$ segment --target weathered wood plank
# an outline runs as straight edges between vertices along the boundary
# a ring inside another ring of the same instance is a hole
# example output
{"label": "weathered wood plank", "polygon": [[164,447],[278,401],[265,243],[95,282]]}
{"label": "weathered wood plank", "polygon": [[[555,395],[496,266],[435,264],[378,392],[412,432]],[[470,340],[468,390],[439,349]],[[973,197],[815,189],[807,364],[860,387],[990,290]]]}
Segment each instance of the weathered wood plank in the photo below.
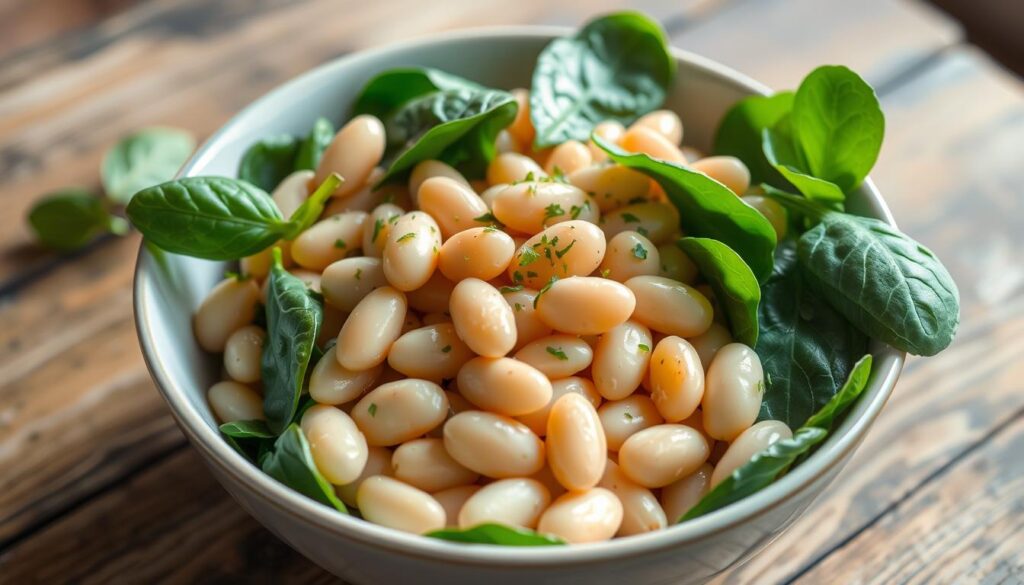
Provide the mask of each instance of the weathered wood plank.
{"label": "weathered wood plank", "polygon": [[854,2],[842,0],[746,0],[731,4],[713,17],[673,37],[675,45],[703,54],[750,75],[772,87],[780,89],[795,88],[803,77],[814,68],[825,63],[845,64],[857,71],[874,85],[884,84],[938,51],[959,41],[962,35],[954,21],[918,0],[873,0]]}

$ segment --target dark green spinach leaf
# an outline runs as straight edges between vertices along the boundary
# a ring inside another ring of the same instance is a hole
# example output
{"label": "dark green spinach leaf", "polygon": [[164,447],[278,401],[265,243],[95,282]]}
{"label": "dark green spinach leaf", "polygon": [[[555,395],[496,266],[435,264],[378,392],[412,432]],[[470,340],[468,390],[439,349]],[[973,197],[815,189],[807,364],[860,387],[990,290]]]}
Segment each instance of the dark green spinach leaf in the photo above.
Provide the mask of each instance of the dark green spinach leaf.
{"label": "dark green spinach leaf", "polygon": [[679,209],[681,226],[688,234],[717,240],[727,245],[743,259],[761,283],[771,274],[773,263],[773,253],[776,243],[776,234],[770,222],[759,212],[746,204],[726,187],[702,173],[690,170],[667,162],[654,159],[644,154],[630,154],[594,135],[592,139],[607,152],[613,161],[643,173],[655,180],[664,189],[670,200]]}
{"label": "dark green spinach leaf", "polygon": [[790,112],[794,96],[794,92],[780,92],[770,96],[751,96],[736,103],[723,117],[715,136],[713,150],[714,154],[735,156],[744,162],[750,171],[753,183],[767,183],[783,188],[789,187],[786,181],[766,158],[762,148],[762,131],[775,125],[782,117]]}
{"label": "dark green spinach leaf", "polygon": [[426,533],[428,537],[457,542],[481,544],[488,544],[508,546],[541,546],[566,545],[565,541],[553,535],[541,534],[531,530],[492,523],[486,523],[465,529],[445,529]]}
{"label": "dark green spinach leaf", "polygon": [[414,99],[437,91],[458,90],[470,90],[477,91],[486,89],[473,82],[436,69],[420,67],[409,67],[388,70],[371,79],[363,88],[352,107],[352,117],[363,114],[372,115],[382,120],[389,118],[399,107]]}
{"label": "dark green spinach leaf", "polygon": [[849,376],[839,390],[827,404],[806,420],[803,427],[814,427],[829,431],[838,418],[841,417],[866,388],[872,369],[873,357],[869,354],[862,357],[854,366]]}
{"label": "dark green spinach leaf", "polygon": [[145,188],[171,180],[188,159],[195,148],[195,140],[187,131],[171,128],[155,127],[141,130],[122,139],[116,146],[106,153],[101,168],[101,178],[105,192],[110,199],[122,204],[127,203],[135,193]]}
{"label": "dark green spinach leaf", "polygon": [[799,152],[793,144],[791,135],[788,131],[781,129],[786,126],[783,122],[782,127],[778,126],[763,131],[763,155],[785,179],[794,186],[806,197],[811,200],[834,204],[842,204],[845,200],[845,194],[838,186],[828,181],[814,177],[801,170],[804,164],[800,159]]}
{"label": "dark green spinach leaf", "polygon": [[102,233],[126,234],[130,226],[124,219],[111,214],[107,209],[102,200],[82,189],[70,188],[47,195],[33,205],[28,215],[28,221],[39,241],[46,246],[61,251],[68,251],[83,247]]}
{"label": "dark green spinach leaf", "polygon": [[191,177],[165,183],[145,189],[136,194],[126,208],[127,215],[134,225],[149,240],[165,251],[212,260],[235,260],[264,250],[289,232],[291,224],[283,220],[276,205],[266,192],[246,182],[222,177]]}
{"label": "dark green spinach leaf", "polygon": [[280,135],[262,139],[251,145],[244,154],[240,162],[237,175],[239,179],[246,181],[268,192],[272,192],[280,182],[295,170],[295,165],[301,142],[296,137],[289,135]]}
{"label": "dark green spinach leaf", "polygon": [[269,276],[266,299],[267,333],[261,360],[261,370],[264,392],[264,409],[268,427],[272,432],[279,433],[293,420],[304,385],[306,373],[323,320],[323,306],[317,296],[309,291],[303,281],[288,273],[281,264],[281,251],[275,247],[273,265]]}
{"label": "dark green spinach leaf", "polygon": [[347,514],[347,508],[335,494],[333,487],[322,475],[315,466],[308,443],[299,426],[291,423],[283,432],[274,443],[273,449],[261,456],[260,465],[264,472],[289,487],[310,498]]}
{"label": "dark green spinach leaf", "polygon": [[535,147],[540,148],[556,145],[571,139],[586,142],[596,124],[605,120],[617,120],[627,126],[642,115],[656,109],[662,104],[676,69],[676,62],[669,51],[664,31],[656,22],[637,12],[620,12],[592,20],[574,36],[553,40],[541,53],[534,71],[530,101],[531,118],[536,132]]}
{"label": "dark green spinach leaf", "polygon": [[705,238],[686,237],[679,240],[677,244],[697,266],[714,291],[716,300],[721,303],[731,328],[733,339],[751,347],[755,346],[758,336],[758,305],[762,296],[757,279],[742,258],[726,245],[716,240]]}
{"label": "dark green spinach leaf", "polygon": [[323,117],[317,119],[309,133],[299,146],[293,166],[293,171],[304,170],[315,170],[319,164],[323,154],[334,138],[335,130],[332,123]]}
{"label": "dark green spinach leaf", "polygon": [[220,425],[219,431],[225,435],[236,438],[272,438],[276,435],[271,432],[265,421],[261,420],[246,420],[244,421],[234,421]]}
{"label": "dark green spinach leaf", "polygon": [[931,356],[946,348],[953,341],[959,322],[959,294],[955,283],[946,269],[930,250],[882,221],[840,213],[825,213],[820,223],[803,234],[799,240],[798,251],[802,271],[810,282],[831,305],[863,332],[896,348],[916,355]]}

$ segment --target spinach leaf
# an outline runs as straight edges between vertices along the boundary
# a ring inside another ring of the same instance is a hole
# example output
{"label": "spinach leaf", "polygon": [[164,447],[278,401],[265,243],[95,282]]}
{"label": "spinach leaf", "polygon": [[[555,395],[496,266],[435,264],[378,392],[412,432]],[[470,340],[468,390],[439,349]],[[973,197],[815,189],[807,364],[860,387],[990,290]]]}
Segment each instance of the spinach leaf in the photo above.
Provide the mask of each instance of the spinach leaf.
{"label": "spinach leaf", "polygon": [[565,541],[555,536],[537,533],[531,530],[492,523],[486,523],[465,529],[445,529],[429,532],[424,536],[445,540],[465,543],[488,544],[511,546],[541,546],[566,545]]}
{"label": "spinach leaf", "polygon": [[290,228],[284,239],[291,240],[298,236],[320,218],[327,200],[344,181],[342,177],[336,173],[332,173],[323,182],[293,213],[289,220]]}
{"label": "spinach leaf", "polygon": [[323,154],[334,138],[335,130],[332,123],[324,117],[316,120],[310,132],[299,146],[293,166],[292,171],[305,170],[315,170],[319,164]]}
{"label": "spinach leaf", "polygon": [[485,90],[482,86],[467,80],[436,69],[420,67],[409,67],[388,70],[371,79],[363,88],[352,107],[352,117],[363,114],[372,115],[382,120],[389,118],[399,107],[413,99],[438,91],[455,90]]}
{"label": "spinach leaf", "polygon": [[287,272],[282,266],[280,249],[275,247],[273,263],[269,277],[266,299],[267,337],[261,357],[261,371],[264,390],[264,409],[268,427],[272,432],[279,433],[291,422],[298,406],[313,349],[323,321],[323,305],[307,288],[303,281]]}
{"label": "spinach leaf", "polygon": [[586,142],[596,124],[605,120],[616,120],[626,125],[661,105],[675,74],[676,62],[669,51],[664,31],[656,22],[637,12],[620,12],[592,20],[574,36],[554,40],[540,53],[533,76],[530,97],[530,114],[536,132],[535,147],[540,148],[556,145],[571,139]]}
{"label": "spinach leaf", "polygon": [[716,299],[721,303],[731,328],[733,338],[751,347],[755,346],[758,336],[758,306],[761,296],[758,281],[745,262],[728,246],[716,240],[705,238],[686,237],[679,240],[677,244],[699,268],[701,273],[714,290]]}
{"label": "spinach leaf", "polygon": [[759,420],[779,420],[796,429],[832,399],[837,390],[853,369],[855,360],[867,352],[867,338],[806,284],[798,265],[795,241],[788,241],[779,246],[774,273],[762,286],[759,313],[760,334],[755,350],[761,360],[767,385],[762,402]]}
{"label": "spinach leaf", "polygon": [[952,277],[932,252],[914,240],[880,220],[832,212],[825,214],[820,223],[803,234],[799,240],[798,251],[801,267],[808,280],[834,307],[863,332],[896,348],[917,355],[931,356],[946,348],[953,341],[959,322],[959,294]]}
{"label": "spinach leaf", "polygon": [[670,200],[679,209],[681,227],[691,235],[710,238],[726,244],[745,261],[759,281],[763,282],[771,273],[773,264],[773,253],[776,243],[776,234],[770,223],[762,214],[745,203],[722,184],[699,172],[694,171],[663,161],[656,160],[644,154],[629,154],[595,135],[591,139],[608,153],[613,161],[643,173],[655,180],[664,189]]}
{"label": "spinach leaf", "polygon": [[873,89],[850,69],[840,66],[823,66],[812,71],[802,82],[796,93],[792,106],[791,123],[793,140],[800,150],[808,173],[814,177],[835,184],[841,192],[848,192],[859,185],[874,165],[879,153],[884,133],[884,117]]}
{"label": "spinach leaf", "polygon": [[212,260],[234,260],[262,251],[289,232],[290,224],[282,219],[278,208],[266,192],[246,182],[220,177],[191,177],[168,182],[142,190],[132,199],[126,209],[128,217],[144,236],[165,251]]}
{"label": "spinach leaf", "polygon": [[239,179],[246,181],[268,192],[272,192],[282,180],[295,170],[295,165],[300,146],[299,140],[293,136],[287,135],[280,135],[262,139],[251,145],[244,154],[240,162],[237,175]]}
{"label": "spinach leaf", "polygon": [[845,194],[838,186],[828,181],[810,175],[802,171],[803,163],[799,157],[799,152],[793,144],[791,135],[785,130],[784,125],[764,130],[762,147],[764,157],[779,173],[802,193],[807,199],[828,203],[837,203],[842,204],[845,200]]}
{"label": "spinach leaf", "polygon": [[83,246],[99,235],[107,232],[122,235],[128,232],[129,226],[124,219],[110,214],[102,200],[82,189],[72,188],[49,194],[33,205],[28,215],[28,221],[39,241],[46,246],[61,251],[69,251]]}
{"label": "spinach leaf", "polygon": [[796,432],[792,438],[780,440],[764,450],[754,455],[749,462],[740,467],[703,497],[697,504],[679,519],[680,522],[698,517],[736,502],[768,486],[787,470],[798,457],[807,452],[827,436],[827,431],[819,428],[802,428]]}
{"label": "spinach leaf", "polygon": [[135,193],[145,188],[171,180],[188,159],[195,147],[195,141],[191,134],[179,129],[155,127],[141,130],[123,138],[116,146],[106,153],[101,168],[101,178],[105,192],[110,199],[123,204],[128,202]]}
{"label": "spinach leaf", "polygon": [[265,421],[261,420],[246,420],[244,421],[234,421],[220,425],[219,430],[225,435],[236,438],[272,438],[275,436],[269,429]]}
{"label": "spinach leaf", "polygon": [[816,427],[827,431],[831,429],[835,421],[844,414],[851,404],[859,397],[866,387],[872,368],[872,356],[869,354],[864,356],[854,365],[853,369],[843,385],[827,404],[806,420],[804,427]]}
{"label": "spinach leaf", "polygon": [[794,92],[780,92],[770,96],[751,96],[736,103],[725,115],[720,123],[715,136],[713,150],[714,154],[735,156],[744,162],[750,171],[753,183],[767,183],[783,188],[787,187],[786,181],[766,158],[762,148],[762,130],[773,127],[779,119],[790,112],[794,96]]}
{"label": "spinach leaf", "polygon": [[347,514],[347,509],[336,495],[332,486],[322,475],[316,467],[311,454],[309,445],[299,426],[291,423],[277,439],[273,448],[261,457],[260,465],[264,472],[287,486],[312,499]]}
{"label": "spinach leaf", "polygon": [[[401,175],[423,160],[440,159],[454,166],[462,166],[468,176],[482,175],[486,164],[495,154],[495,139],[499,131],[510,124],[515,117],[518,107],[512,95],[504,91],[461,89],[435,92],[415,99],[398,109],[386,122],[387,134],[390,145],[389,152],[398,152],[379,184],[384,183]],[[470,162],[475,163],[470,169],[464,165]]]}

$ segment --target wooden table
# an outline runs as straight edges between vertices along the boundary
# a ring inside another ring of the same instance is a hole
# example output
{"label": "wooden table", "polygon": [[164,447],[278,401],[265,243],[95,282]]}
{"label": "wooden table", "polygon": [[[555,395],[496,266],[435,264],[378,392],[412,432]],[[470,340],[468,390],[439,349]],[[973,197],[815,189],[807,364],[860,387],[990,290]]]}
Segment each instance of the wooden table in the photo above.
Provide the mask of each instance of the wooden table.
{"label": "wooden table", "polygon": [[[98,3],[45,0],[0,0],[0,37],[21,46],[0,56],[0,413],[0,582],[330,582],[334,579],[288,548],[243,512],[214,481],[173,423],[143,365],[132,324],[130,283],[139,237],[107,238],[68,258],[34,248],[22,218],[36,196],[67,184],[96,185],[101,154],[124,133],[147,124],[171,124],[205,137],[244,105],[281,81],[338,55],[430,32],[477,25],[515,23],[578,24],[594,13],[619,8],[625,1],[450,0],[431,6],[418,0],[379,1],[179,0],[118,1],[123,11],[99,20],[68,7]],[[644,0],[638,4],[665,23],[675,45],[710,56],[779,88],[789,88],[818,63],[844,62],[877,86],[888,121],[885,145],[874,176],[903,228],[941,255],[960,285],[964,321],[956,343],[937,359],[911,359],[897,391],[851,464],[815,506],[761,556],[719,580],[723,583],[971,582],[1018,583],[1024,579],[1024,195],[1024,86],[987,57],[964,42],[957,24],[917,2],[898,0]],[[35,40],[24,36],[66,18],[79,19]]]}

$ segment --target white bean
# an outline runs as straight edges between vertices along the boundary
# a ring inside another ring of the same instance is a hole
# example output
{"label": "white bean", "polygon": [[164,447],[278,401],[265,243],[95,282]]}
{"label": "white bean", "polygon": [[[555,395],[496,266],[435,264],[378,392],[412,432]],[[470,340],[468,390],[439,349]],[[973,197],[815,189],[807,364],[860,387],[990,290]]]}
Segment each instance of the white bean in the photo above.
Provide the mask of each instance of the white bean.
{"label": "white bean", "polygon": [[347,369],[355,371],[368,369],[378,365],[384,361],[391,346],[400,335],[407,309],[407,303],[403,293],[387,286],[374,289],[360,301],[353,310],[339,332],[336,353],[338,362]]}
{"label": "white bean", "polygon": [[219,353],[224,350],[227,340],[232,333],[252,322],[260,296],[260,291],[253,279],[239,279],[231,277],[219,282],[203,301],[195,313],[193,324],[196,338],[200,346],[208,352]]}
{"label": "white bean", "polygon": [[386,144],[384,124],[378,119],[369,115],[360,115],[352,119],[339,130],[321,158],[314,181],[316,185],[320,184],[332,173],[339,173],[345,180],[334,193],[334,197],[343,197],[353,193],[364,185],[374,168],[382,159]]}
{"label": "white bean", "polygon": [[743,195],[750,186],[751,176],[745,164],[738,158],[731,156],[712,156],[695,161],[689,166],[693,170],[698,171],[723,184],[737,195]]}
{"label": "white bean", "polygon": [[366,438],[369,445],[378,446],[391,446],[422,436],[442,423],[448,414],[448,401],[442,387],[426,380],[404,379],[383,384],[365,395],[352,409],[351,415]]}
{"label": "white bean", "polygon": [[556,499],[542,515],[538,524],[538,530],[543,533],[553,534],[562,538],[572,544],[603,541],[612,538],[619,529],[623,519],[623,508],[621,502],[611,491],[598,487],[583,491],[569,492]]}
{"label": "white bean", "polygon": [[345,312],[351,312],[362,299],[373,290],[387,284],[380,259],[368,257],[353,257],[342,259],[331,264],[324,270],[320,280],[320,288],[326,302]]}
{"label": "white bean", "polygon": [[391,461],[391,450],[384,447],[368,446],[367,459],[362,472],[355,480],[343,485],[335,486],[335,494],[348,506],[357,506],[357,492],[359,487],[366,478],[381,475],[391,476],[392,472]]}
{"label": "white bean", "polygon": [[367,220],[363,230],[362,251],[366,257],[381,258],[392,225],[405,211],[400,207],[391,203],[384,203],[374,208]]}
{"label": "white bean", "polygon": [[374,476],[364,480],[357,492],[357,505],[363,518],[373,523],[411,533],[420,534],[444,528],[447,514],[441,504],[428,493],[394,479],[384,476]]}
{"label": "white bean", "polygon": [[603,277],[610,278],[619,282],[624,282],[635,276],[648,275],[658,275],[661,268],[661,261],[659,251],[650,240],[637,232],[628,230],[617,234],[608,242],[608,249],[599,268]]}
{"label": "white bean", "polygon": [[383,268],[385,276],[390,284],[401,291],[411,291],[419,288],[426,284],[436,270],[441,243],[441,235],[437,224],[431,216],[421,211],[414,211],[399,217],[390,229],[383,253]]}
{"label": "white bean", "polygon": [[572,276],[588,276],[596,270],[605,256],[606,244],[603,232],[594,224],[580,220],[570,220],[550,226],[529,239],[519,247],[508,266],[508,276],[514,283],[537,289],[545,285],[554,277],[562,279]]}
{"label": "white bean", "polygon": [[705,390],[702,402],[704,428],[708,435],[716,439],[731,442],[756,421],[761,406],[764,389],[763,371],[759,357],[752,349],[742,343],[731,343],[721,348],[715,356],[706,374],[705,381]]}
{"label": "white bean", "polygon": [[599,393],[608,400],[620,400],[630,395],[639,387],[650,362],[653,342],[650,330],[643,325],[634,321],[626,321],[601,335],[594,351],[594,359],[591,368],[592,378]]}
{"label": "white bean", "polygon": [[629,479],[613,461],[608,461],[599,486],[612,492],[621,502],[623,509],[623,519],[617,535],[622,536],[628,536],[665,528],[668,522],[665,513],[657,499],[651,491]]}
{"label": "white bean", "polygon": [[593,358],[593,351],[587,343],[578,337],[567,335],[552,335],[535,340],[527,344],[515,353],[515,359],[531,365],[552,380],[569,377],[590,366]]}
{"label": "white bean", "polygon": [[247,383],[253,383],[261,380],[261,357],[266,334],[262,327],[255,325],[248,325],[237,330],[229,336],[225,344],[224,357],[224,367],[230,377],[238,382]]}
{"label": "white bean", "polygon": [[509,265],[516,248],[514,241],[509,235],[492,227],[478,227],[464,230],[448,238],[441,247],[438,268],[445,277],[455,282],[468,278],[476,278],[482,280],[490,280],[502,274]]}
{"label": "white bean", "polygon": [[427,492],[433,492],[473,483],[479,478],[479,475],[464,467],[452,458],[445,449],[442,440],[438,438],[422,438],[403,443],[394,452],[392,458],[392,466],[395,478]]}
{"label": "white bean", "polygon": [[604,472],[607,454],[607,445],[601,422],[593,405],[582,394],[568,393],[558,399],[551,408],[547,423],[546,447],[549,466],[561,485],[570,491],[590,489],[596,485]]}
{"label": "white bean", "polygon": [[[510,228],[526,234],[534,234],[554,224],[575,219],[581,219],[589,201],[586,193],[574,186],[559,182],[537,181],[527,181],[509,185],[494,196],[492,203],[492,211],[497,219]],[[597,212],[596,208],[589,213]]]}
{"label": "white bean", "polygon": [[291,248],[292,257],[298,265],[316,271],[323,271],[328,265],[345,257],[362,246],[363,230],[369,215],[362,211],[349,211],[331,216],[316,223],[293,240]]}
{"label": "white bean", "polygon": [[420,209],[429,214],[437,221],[444,239],[450,238],[455,234],[472,227],[487,227],[488,221],[479,218],[488,213],[488,207],[480,197],[468,186],[454,179],[446,177],[433,177],[423,182],[418,191],[418,201]]}
{"label": "white bean", "polygon": [[461,173],[449,165],[441,161],[435,160],[425,160],[416,164],[411,172],[409,177],[408,188],[414,202],[419,204],[419,192],[420,188],[424,182],[431,178],[438,177],[443,177],[451,179],[468,187],[469,183]]}
{"label": "white bean", "polygon": [[567,333],[579,335],[601,334],[626,321],[634,311],[635,301],[633,293],[622,284],[598,277],[572,277],[552,283],[551,287],[536,299],[536,313],[540,320],[551,328]]}
{"label": "white bean", "polygon": [[678,522],[691,508],[697,504],[710,488],[710,479],[714,468],[707,462],[698,468],[695,472],[663,488],[661,494],[661,503],[668,520],[673,523]]}
{"label": "white bean", "polygon": [[562,396],[568,393],[576,393],[583,396],[596,408],[600,407],[602,399],[594,387],[593,382],[586,378],[573,376],[552,381],[552,398],[543,408],[518,417],[517,420],[527,426],[536,434],[542,437],[546,435],[548,419],[552,406]]}
{"label": "white bean", "polygon": [[316,174],[310,170],[300,170],[291,173],[282,180],[274,189],[271,196],[284,218],[288,218],[305,202],[309,195],[311,187],[315,188],[313,184]]}
{"label": "white bean", "polygon": [[532,529],[536,527],[542,512],[548,507],[551,498],[547,488],[538,481],[527,478],[511,478],[496,481],[485,486],[474,494],[464,503],[458,516],[458,523],[461,528],[468,528],[486,523],[496,523],[504,525]]}
{"label": "white bean", "polygon": [[631,479],[644,487],[655,488],[670,484],[693,472],[708,459],[710,452],[709,446],[703,435],[692,428],[677,424],[662,424],[642,430],[632,435],[624,442],[619,451],[619,464],[622,471]]}
{"label": "white bean", "polygon": [[636,298],[636,308],[631,318],[659,332],[680,337],[690,337],[702,334],[710,328],[713,318],[713,312],[710,301],[702,294],[694,288],[679,282],[659,276],[636,276],[623,283],[629,288]]}
{"label": "white bean", "polygon": [[662,424],[664,421],[649,397],[638,393],[621,400],[605,402],[599,409],[598,414],[606,437],[609,450],[618,451],[626,440],[634,434],[647,428]]}
{"label": "white bean", "polygon": [[301,428],[307,440],[316,467],[331,484],[342,485],[356,480],[362,473],[368,458],[368,449],[366,440],[353,421],[345,412],[333,406],[327,405],[314,405],[304,413],[301,422]]}
{"label": "white bean", "polygon": [[317,402],[321,404],[338,405],[344,404],[357,399],[379,379],[383,369],[381,364],[368,369],[355,371],[347,369],[339,363],[336,354],[336,345],[328,349],[314,367],[310,377],[309,388],[309,394]]}
{"label": "white bean", "polygon": [[507,304],[512,308],[517,332],[517,347],[523,347],[528,343],[544,336],[551,334],[552,329],[539,319],[534,306],[534,302],[538,291],[527,288],[507,287],[500,291]]}
{"label": "white bean", "polygon": [[264,420],[262,399],[258,393],[246,385],[232,381],[222,381],[211,386],[207,393],[207,398],[211,408],[217,419],[223,423],[248,420]]}
{"label": "white bean", "polygon": [[444,444],[450,455],[464,466],[488,477],[503,478],[528,476],[540,470],[545,464],[544,444],[529,428],[513,419],[491,413],[479,411],[464,411],[450,418],[444,425]]}
{"label": "white bean", "polygon": [[404,334],[396,340],[389,351],[388,362],[393,369],[410,377],[426,379],[436,382],[455,377],[459,371],[475,355],[458,336],[453,325],[449,321],[414,329]]}
{"label": "white bean", "polygon": [[632,203],[642,202],[647,198],[650,188],[651,179],[639,172],[620,165],[599,164],[579,169],[567,177],[570,183],[592,196],[602,213],[609,212]]}
{"label": "white bean", "polygon": [[458,283],[453,290],[449,305],[449,309],[456,332],[476,354],[488,357],[500,357],[506,355],[516,344],[517,333],[515,317],[511,308],[498,290],[486,282],[472,277]]}
{"label": "white bean", "polygon": [[514,359],[504,357],[498,358],[476,357],[466,363],[458,372],[457,381],[461,395],[470,402],[483,409],[507,416],[523,415],[541,409],[551,400],[552,388],[550,381],[540,371],[528,364]]}
{"label": "white bean", "polygon": [[778,441],[792,438],[792,431],[784,422],[773,420],[764,420],[753,425],[738,436],[729,446],[717,464],[711,478],[711,484],[712,488],[731,475],[733,471],[750,461],[754,455],[766,449]]}
{"label": "white bean", "polygon": [[651,397],[659,412],[667,422],[679,422],[691,416],[700,404],[704,391],[704,372],[699,356],[693,346],[684,339],[674,336],[670,336],[661,340],[657,345],[652,355],[650,369]]}

